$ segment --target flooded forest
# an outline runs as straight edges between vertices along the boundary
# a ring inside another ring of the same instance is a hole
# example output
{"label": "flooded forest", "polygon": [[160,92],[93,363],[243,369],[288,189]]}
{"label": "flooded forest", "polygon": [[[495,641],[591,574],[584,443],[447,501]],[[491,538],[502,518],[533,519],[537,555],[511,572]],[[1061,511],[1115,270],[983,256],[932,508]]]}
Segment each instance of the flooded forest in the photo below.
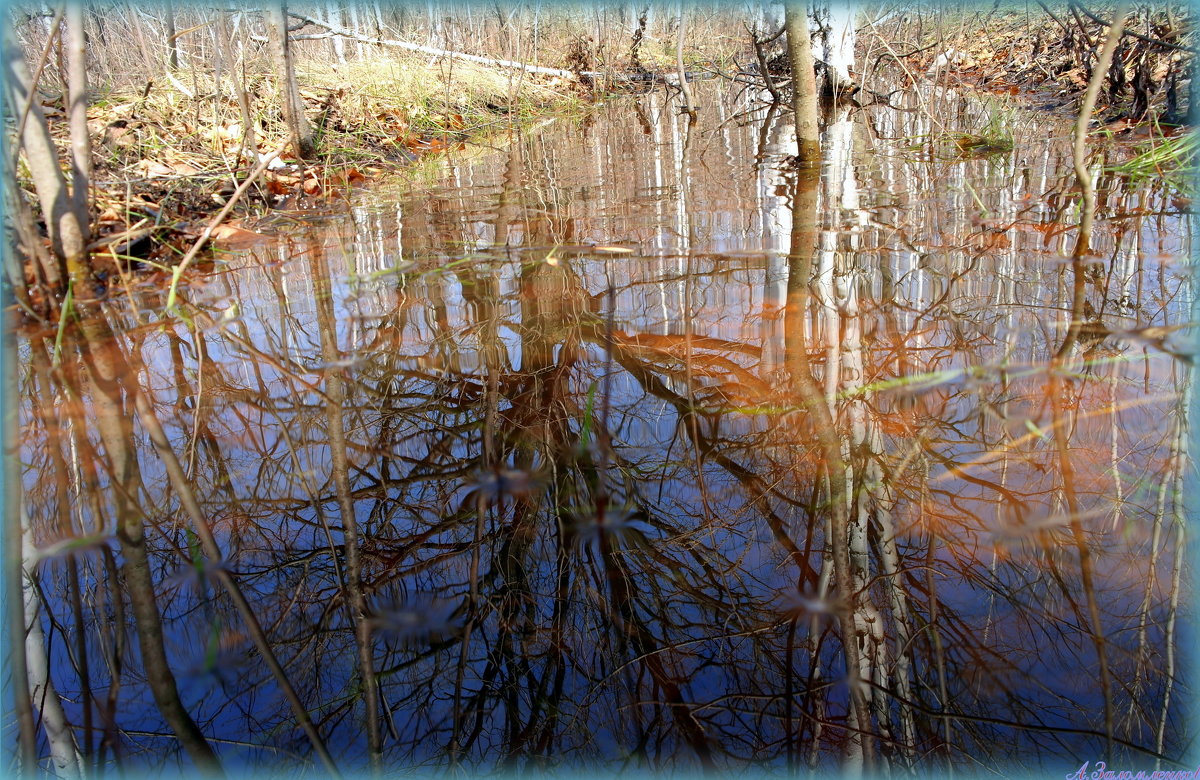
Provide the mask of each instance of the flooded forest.
{"label": "flooded forest", "polygon": [[1187,555],[1196,481],[1189,443],[1192,384],[1193,7],[1070,1],[978,5],[318,3],[257,8],[108,2],[14,6],[5,12],[4,502],[4,771],[25,776],[488,776],[608,772],[876,776],[1195,777],[1193,572]]}

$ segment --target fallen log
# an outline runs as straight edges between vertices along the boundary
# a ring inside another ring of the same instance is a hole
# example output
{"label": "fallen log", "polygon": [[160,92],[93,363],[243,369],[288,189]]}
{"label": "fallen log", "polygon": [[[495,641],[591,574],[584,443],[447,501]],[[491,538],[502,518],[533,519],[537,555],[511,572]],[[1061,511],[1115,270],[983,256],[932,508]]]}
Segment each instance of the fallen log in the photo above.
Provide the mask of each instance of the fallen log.
{"label": "fallen log", "polygon": [[[327,33],[319,35],[303,35],[291,36],[296,40],[324,38],[337,35],[367,44],[384,46],[429,54],[435,56],[452,58],[497,67],[514,69],[532,73],[571,78],[600,75],[592,72],[577,73],[568,70],[538,66],[512,61],[489,58],[421,45],[400,40],[376,38],[359,34],[348,29],[289,10],[287,15],[299,21],[325,29]],[[262,36],[251,36],[255,40],[259,40]]]}

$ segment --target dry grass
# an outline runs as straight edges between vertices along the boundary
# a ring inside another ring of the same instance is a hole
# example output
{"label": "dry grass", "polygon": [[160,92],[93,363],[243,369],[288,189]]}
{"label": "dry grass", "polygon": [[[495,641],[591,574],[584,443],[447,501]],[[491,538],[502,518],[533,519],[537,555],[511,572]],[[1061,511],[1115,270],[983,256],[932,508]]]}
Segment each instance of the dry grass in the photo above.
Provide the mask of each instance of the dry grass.
{"label": "dry grass", "polygon": [[303,66],[299,78],[314,94],[332,95],[342,121],[337,127],[338,132],[381,138],[409,132],[414,134],[472,130],[494,124],[499,116],[515,115],[519,117],[573,108],[584,95],[575,80],[522,73],[515,70],[490,68],[464,61],[444,59],[429,68],[428,56],[396,55],[383,59],[349,62],[336,68]]}

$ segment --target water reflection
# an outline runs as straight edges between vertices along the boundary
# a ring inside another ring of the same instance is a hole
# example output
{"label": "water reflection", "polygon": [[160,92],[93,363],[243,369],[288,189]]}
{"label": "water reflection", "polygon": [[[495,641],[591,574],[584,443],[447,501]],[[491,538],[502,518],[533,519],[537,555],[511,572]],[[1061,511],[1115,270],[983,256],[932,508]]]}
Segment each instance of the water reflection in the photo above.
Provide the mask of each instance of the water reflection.
{"label": "water reflection", "polygon": [[[604,105],[579,125],[562,122],[508,138],[502,151],[449,160],[436,183],[407,182],[360,196],[346,215],[276,227],[278,240],[232,256],[188,289],[183,319],[162,313],[162,294],[148,288],[88,314],[54,353],[54,333],[29,333],[22,346],[23,511],[40,587],[26,591],[27,613],[41,615],[26,644],[44,733],[41,754],[65,775],[93,766],[267,766],[739,768],[1065,766],[1106,758],[1112,766],[1172,768],[1192,736],[1184,725],[1185,525],[1181,503],[1190,383],[1178,340],[1191,303],[1188,224],[1165,190],[1104,176],[1089,254],[1072,259],[1077,213],[1066,127],[1040,117],[1017,124],[1012,154],[952,160],[913,143],[936,132],[923,111],[839,108],[828,118],[820,172],[794,171],[787,114],[712,92],[695,126],[660,94]],[[940,121],[968,128],[988,109],[973,99],[942,92]],[[905,109],[933,100],[910,92]]]}

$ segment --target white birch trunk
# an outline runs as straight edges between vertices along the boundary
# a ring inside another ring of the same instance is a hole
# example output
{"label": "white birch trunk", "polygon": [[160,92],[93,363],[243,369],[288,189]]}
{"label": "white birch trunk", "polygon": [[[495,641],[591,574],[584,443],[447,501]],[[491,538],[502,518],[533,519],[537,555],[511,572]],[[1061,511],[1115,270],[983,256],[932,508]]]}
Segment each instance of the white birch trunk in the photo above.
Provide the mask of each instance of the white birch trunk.
{"label": "white birch trunk", "polygon": [[[359,12],[357,3],[353,2],[348,5],[350,20],[349,19],[350,29],[358,35],[364,37],[361,29]],[[356,49],[356,55],[359,59],[363,59],[364,53],[363,44],[361,40],[356,39],[355,43]]]}
{"label": "white birch trunk", "polygon": [[835,94],[853,86],[855,31],[854,21],[856,10],[854,3],[836,3],[817,8],[814,13],[819,26],[813,44],[813,57],[823,63],[824,74],[821,89],[828,94]]}
{"label": "white birch trunk", "polygon": [[28,517],[22,504],[20,515],[24,532],[22,536],[22,597],[26,622],[25,648],[29,685],[34,711],[39,714],[49,747],[55,775],[61,778],[80,778],[83,770],[82,761],[71,727],[50,675],[50,666],[40,614],[42,604],[35,581],[37,554]]}
{"label": "white birch trunk", "polygon": [[[346,61],[345,54],[344,42],[341,36],[334,36],[330,37],[330,49],[338,64],[345,64]],[[326,5],[326,18],[330,25],[341,26],[340,10],[335,2],[328,2]]]}

